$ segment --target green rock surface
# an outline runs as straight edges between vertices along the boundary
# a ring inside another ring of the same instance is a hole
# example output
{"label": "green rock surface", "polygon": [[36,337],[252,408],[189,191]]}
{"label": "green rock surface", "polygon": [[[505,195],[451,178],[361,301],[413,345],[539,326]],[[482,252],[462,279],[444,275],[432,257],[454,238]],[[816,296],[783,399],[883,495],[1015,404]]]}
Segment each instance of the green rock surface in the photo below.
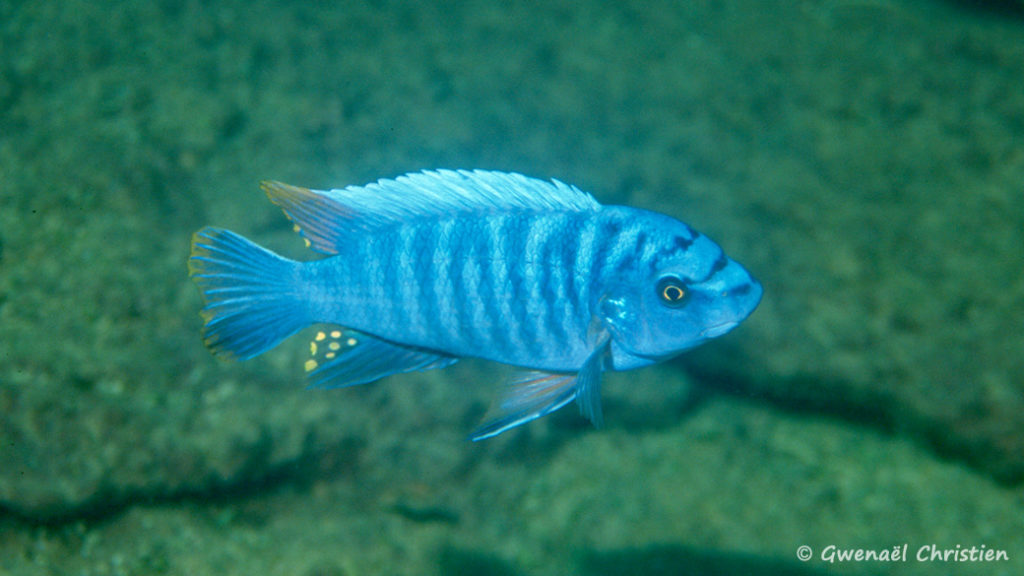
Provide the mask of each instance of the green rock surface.
{"label": "green rock surface", "polygon": [[[1010,11],[923,0],[765,4],[756,2],[460,3],[147,3],[0,3],[0,573],[170,574],[555,573],[674,573],[674,565],[701,566],[701,573],[824,573],[834,566],[794,561],[796,546],[980,545],[1019,552],[1024,470],[1024,145],[1024,22]],[[295,257],[304,254],[288,223],[257,189],[261,178],[332,188],[437,166],[502,169],[573,182],[606,203],[626,203],[673,214],[712,236],[766,284],[762,307],[737,332],[667,365],[608,378],[605,429],[591,432],[571,409],[482,445],[465,441],[496,391],[503,370],[475,363],[347,390],[302,391],[303,337],[247,364],[219,363],[200,345],[197,295],[184,270],[190,233],[206,223],[231,228]],[[843,565],[843,573],[929,573],[932,563]],[[966,573],[1021,573],[1006,562],[958,566]]]}
{"label": "green rock surface", "polygon": [[[953,462],[940,462],[915,443],[815,417],[792,417],[749,403],[721,399],[705,402],[662,428],[612,429],[596,434],[542,425],[531,431],[530,452],[513,436],[485,444],[445,444],[430,458],[444,468],[454,459],[464,459],[466,467],[422,477],[422,459],[396,445],[386,461],[369,461],[335,474],[269,486],[251,486],[220,497],[174,500],[133,507],[103,522],[74,522],[55,527],[24,529],[0,523],[0,571],[10,574],[240,574],[291,575],[422,574],[549,575],[694,574],[856,575],[1017,574],[1024,537],[1020,527],[1021,493],[1001,489],[990,480]],[[935,544],[942,548],[981,546],[1008,551],[1010,561],[957,564],[916,560],[919,549]],[[908,560],[882,562],[826,562],[829,547],[887,550],[907,545]],[[803,563],[795,557],[798,546],[810,546],[813,558]],[[411,439],[413,445],[430,451],[436,438]]]}

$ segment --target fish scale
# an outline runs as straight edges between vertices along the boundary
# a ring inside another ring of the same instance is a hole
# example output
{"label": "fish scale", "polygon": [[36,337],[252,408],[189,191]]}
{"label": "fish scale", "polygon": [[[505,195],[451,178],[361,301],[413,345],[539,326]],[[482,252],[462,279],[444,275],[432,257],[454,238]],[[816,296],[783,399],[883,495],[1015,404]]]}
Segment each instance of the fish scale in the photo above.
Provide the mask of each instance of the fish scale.
{"label": "fish scale", "polygon": [[[547,267],[539,266],[533,275],[528,278],[524,285],[526,313],[523,338],[528,338],[533,344],[529,352],[538,355],[542,353],[541,344],[537,337],[550,320],[551,302],[544,294]],[[530,223],[531,229],[524,250],[527,259],[532,262],[536,260],[545,261],[552,242],[551,235],[542,233],[538,229],[538,219],[534,218]],[[529,334],[524,333],[529,329]],[[552,337],[556,337],[552,332]]]}
{"label": "fish scale", "polygon": [[[568,273],[581,262],[575,255],[588,251],[578,251],[575,231],[585,226],[563,227],[567,219],[564,215],[541,215],[528,213],[473,219],[454,219],[444,223],[449,233],[445,237],[458,241],[459,249],[440,246],[446,257],[434,257],[423,267],[408,270],[403,278],[394,277],[394,267],[386,263],[403,260],[402,250],[408,250],[408,238],[419,236],[429,242],[429,235],[405,231],[436,227],[430,224],[403,227],[384,237],[401,239],[376,246],[377,258],[387,270],[380,284],[361,288],[350,286],[349,292],[358,295],[351,307],[359,306],[366,291],[374,298],[384,298],[389,283],[400,282],[409,285],[434,285],[433,298],[425,298],[425,292],[401,294],[403,301],[415,296],[420,299],[406,311],[419,310],[424,316],[400,315],[376,322],[379,332],[415,345],[425,346],[432,342],[441,342],[446,349],[461,352],[471,349],[498,348],[507,360],[511,355],[517,360],[538,356],[542,348],[582,348],[583,337],[569,339],[570,334],[580,334],[589,322],[588,307],[582,304],[588,293],[584,275]],[[561,249],[542,252],[546,258],[509,258],[507,252],[520,252],[531,239],[543,246]],[[551,298],[541,298],[541,282],[552,279]],[[335,314],[340,317],[352,317],[356,311],[342,307]],[[531,325],[529,318],[549,319],[549,323]],[[461,321],[447,324],[440,320],[455,316]],[[343,269],[333,275],[345,275]],[[416,330],[421,325],[428,329]]]}
{"label": "fish scale", "polygon": [[672,217],[635,208],[602,205],[575,187],[504,172],[444,170],[409,174],[359,187],[320,191],[271,182],[262,185],[271,201],[281,207],[321,260],[301,262],[280,257],[227,230],[206,227],[195,234],[188,268],[203,297],[204,340],[215,354],[243,359],[256,356],[312,323],[328,325],[313,336],[306,368],[313,387],[332,387],[366,383],[396,373],[445,367],[467,356],[518,366],[487,422],[472,435],[475,440],[491,437],[576,401],[584,417],[601,424],[600,385],[602,371],[632,369],[659,362],[733,329],[755,309],[763,293],[759,283],[709,239]]}
{"label": "fish scale", "polygon": [[[412,246],[435,242],[437,222],[407,223],[379,235],[368,245],[372,252],[362,255],[363,267],[353,271],[348,260],[336,260],[323,264],[337,269],[320,271],[325,278],[360,278],[364,283],[349,280],[345,285],[327,286],[317,292],[331,295],[330,300],[317,306],[326,311],[322,320],[333,324],[340,318],[358,318],[367,301],[376,304],[370,314],[362,314],[363,320],[348,323],[357,330],[370,330],[370,325],[390,339],[425,347],[440,341],[445,348],[462,354],[471,349],[498,349],[516,361],[560,355],[559,347],[582,351],[583,339],[568,337],[580,333],[589,320],[580,298],[587,296],[586,284],[577,281],[584,276],[568,272],[577,264],[576,226],[565,226],[572,218],[559,214],[513,213],[477,218],[454,218],[444,222],[448,244],[439,246],[445,257],[415,258],[421,251]],[[552,248],[540,259],[510,259],[509,252],[522,252],[531,237]],[[551,278],[553,298],[534,301],[526,297],[532,283]],[[551,321],[527,333],[531,312]],[[403,306],[381,306],[393,292],[403,302]],[[424,298],[423,285],[435,284],[434,299]],[[462,319],[457,324],[445,323],[440,319],[454,316]]]}
{"label": "fish scale", "polygon": [[407,330],[411,332],[422,332],[425,327],[426,316],[423,308],[425,303],[420,296],[418,287],[421,282],[421,276],[418,272],[418,268],[423,261],[418,248],[424,227],[400,227],[394,252],[396,280],[391,289],[397,292],[398,300],[406,305],[393,307],[399,315]]}
{"label": "fish scale", "polygon": [[[520,319],[512,311],[511,298],[503,297],[498,291],[513,289],[515,279],[512,275],[509,253],[515,251],[514,245],[519,236],[520,231],[514,218],[511,214],[489,215],[482,220],[483,225],[474,239],[467,241],[479,243],[477,257],[480,261],[480,276],[477,283],[484,311],[483,323],[490,329],[483,331],[483,339],[473,342],[459,342],[464,346],[468,344],[476,350],[494,347],[500,347],[513,356],[519,357],[519,349],[506,333],[514,331]],[[466,300],[471,297],[470,292],[462,295]]]}

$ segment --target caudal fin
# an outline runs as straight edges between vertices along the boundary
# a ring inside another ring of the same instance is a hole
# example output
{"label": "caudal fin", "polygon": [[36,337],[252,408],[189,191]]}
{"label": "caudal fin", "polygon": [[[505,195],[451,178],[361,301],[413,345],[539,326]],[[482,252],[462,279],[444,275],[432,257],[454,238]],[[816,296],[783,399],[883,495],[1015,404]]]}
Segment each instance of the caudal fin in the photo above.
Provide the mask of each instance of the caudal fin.
{"label": "caudal fin", "polygon": [[299,263],[281,257],[232,232],[218,228],[206,227],[193,234],[191,255],[188,261],[189,274],[199,287],[205,306],[200,312],[205,321],[202,333],[204,343],[214,354],[230,358],[247,359],[263,353],[310,323],[307,308],[301,299],[297,284]]}

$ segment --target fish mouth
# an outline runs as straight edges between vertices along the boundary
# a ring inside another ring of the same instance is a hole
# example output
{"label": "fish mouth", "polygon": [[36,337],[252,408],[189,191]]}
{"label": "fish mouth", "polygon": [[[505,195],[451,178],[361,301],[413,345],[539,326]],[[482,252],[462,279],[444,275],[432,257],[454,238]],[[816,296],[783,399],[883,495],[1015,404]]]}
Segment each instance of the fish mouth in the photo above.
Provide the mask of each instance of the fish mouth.
{"label": "fish mouth", "polygon": [[731,321],[729,322],[724,322],[707,328],[699,334],[700,337],[706,339],[711,339],[722,335],[730,331],[740,323],[735,321]]}

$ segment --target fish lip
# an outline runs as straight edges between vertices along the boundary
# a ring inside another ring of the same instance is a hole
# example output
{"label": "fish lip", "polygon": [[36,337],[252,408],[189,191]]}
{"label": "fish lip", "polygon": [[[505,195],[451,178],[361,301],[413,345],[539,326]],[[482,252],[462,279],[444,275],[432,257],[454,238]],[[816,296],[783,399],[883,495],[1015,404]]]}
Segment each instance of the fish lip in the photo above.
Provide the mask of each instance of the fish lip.
{"label": "fish lip", "polygon": [[711,339],[722,335],[730,331],[738,325],[739,321],[729,321],[727,322],[723,322],[709,327],[700,332],[699,337],[705,339]]}

